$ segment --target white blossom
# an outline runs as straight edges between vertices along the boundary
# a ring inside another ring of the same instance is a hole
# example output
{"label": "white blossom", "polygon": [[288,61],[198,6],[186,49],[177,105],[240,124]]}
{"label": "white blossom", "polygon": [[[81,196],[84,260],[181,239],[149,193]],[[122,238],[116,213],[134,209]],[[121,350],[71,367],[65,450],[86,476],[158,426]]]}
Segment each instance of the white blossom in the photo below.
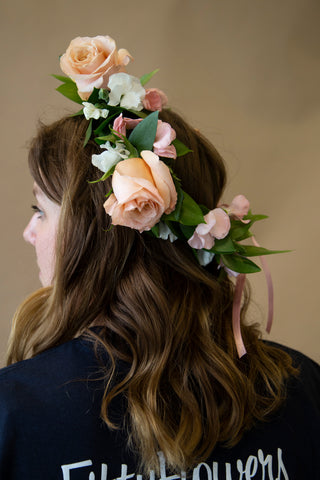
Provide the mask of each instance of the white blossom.
{"label": "white blossom", "polygon": [[103,172],[105,173],[107,172],[120,161],[123,159],[128,158],[130,151],[126,150],[124,144],[121,142],[117,142],[115,147],[111,146],[110,142],[107,142],[99,147],[106,149],[107,150],[100,154],[96,154],[92,155],[92,164]]}
{"label": "white blossom", "polygon": [[110,76],[108,84],[108,88],[110,89],[108,105],[115,106],[119,105],[123,108],[130,110],[134,110],[139,111],[143,109],[142,101],[144,98],[146,93],[144,88],[142,86],[140,80],[136,77],[129,75],[125,73],[117,73]]}
{"label": "white blossom", "polygon": [[88,102],[81,102],[84,106],[83,112],[86,119],[88,120],[91,118],[98,120],[100,117],[105,118],[107,118],[109,111],[108,109],[101,109],[96,107],[92,104]]}
{"label": "white blossom", "polygon": [[213,259],[215,255],[213,252],[210,252],[206,250],[202,249],[197,251],[197,255],[199,263],[201,266],[205,266],[209,264]]}
{"label": "white blossom", "polygon": [[108,151],[112,151],[116,152],[120,155],[122,159],[127,159],[130,153],[125,147],[124,143],[120,141],[119,141],[115,143],[115,147],[114,148],[108,140],[105,144],[100,145],[100,148],[104,148],[108,150]]}
{"label": "white blossom", "polygon": [[172,232],[168,226],[164,222],[160,222],[159,225],[159,237],[164,240],[170,239],[170,242],[174,242],[177,238]]}

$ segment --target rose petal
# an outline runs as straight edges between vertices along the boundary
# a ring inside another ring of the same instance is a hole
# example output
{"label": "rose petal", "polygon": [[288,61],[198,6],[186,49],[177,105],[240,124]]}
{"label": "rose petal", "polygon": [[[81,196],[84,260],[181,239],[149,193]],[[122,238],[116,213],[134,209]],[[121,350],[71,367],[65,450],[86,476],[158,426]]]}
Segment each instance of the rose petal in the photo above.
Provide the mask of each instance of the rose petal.
{"label": "rose petal", "polygon": [[141,155],[143,159],[148,165],[150,167],[153,179],[158,190],[160,194],[164,201],[165,207],[165,213],[167,214],[173,211],[175,207],[177,200],[177,194],[170,171],[166,164],[161,161],[157,155],[150,151],[142,151]]}

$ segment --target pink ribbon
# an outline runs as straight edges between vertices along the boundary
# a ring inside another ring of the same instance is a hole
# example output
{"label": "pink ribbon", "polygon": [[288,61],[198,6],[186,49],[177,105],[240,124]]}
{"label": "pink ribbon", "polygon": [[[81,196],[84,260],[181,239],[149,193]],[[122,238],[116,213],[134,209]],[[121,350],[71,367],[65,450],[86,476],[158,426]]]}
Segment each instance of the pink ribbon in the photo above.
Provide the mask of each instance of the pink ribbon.
{"label": "pink ribbon", "polygon": [[244,288],[245,284],[246,276],[245,274],[239,274],[236,279],[235,289],[233,302],[232,315],[233,334],[239,358],[243,357],[247,352],[242,338],[241,331],[240,317],[241,307],[241,301]]}
{"label": "pink ribbon", "polygon": [[[241,333],[241,324],[240,320],[241,306],[241,301],[245,284],[246,276],[245,274],[239,274],[236,280],[232,312],[232,319],[233,333],[239,359],[247,353]],[[266,331],[270,333],[273,321],[274,305],[274,292],[272,279],[270,270],[264,257],[260,255],[260,259],[267,283],[268,293],[268,317]],[[258,247],[260,246],[253,236],[251,237],[254,245]]]}
{"label": "pink ribbon", "polygon": [[[268,317],[266,329],[267,333],[270,333],[272,325],[273,320],[274,306],[274,292],[272,279],[270,270],[269,269],[266,259],[262,256],[261,255],[260,259],[265,276],[267,284],[268,294]],[[253,244],[258,247],[260,246],[253,236],[252,238],[251,236]]]}

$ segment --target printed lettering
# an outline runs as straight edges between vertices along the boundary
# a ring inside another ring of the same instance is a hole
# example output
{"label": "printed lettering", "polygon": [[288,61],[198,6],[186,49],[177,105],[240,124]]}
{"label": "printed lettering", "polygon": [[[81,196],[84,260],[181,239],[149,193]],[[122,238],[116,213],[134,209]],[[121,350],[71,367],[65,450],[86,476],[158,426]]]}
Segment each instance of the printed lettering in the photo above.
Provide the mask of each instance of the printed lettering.
{"label": "printed lettering", "polygon": [[258,461],[256,457],[252,455],[248,457],[245,467],[245,469],[243,469],[243,465],[241,460],[237,460],[237,467],[238,471],[241,475],[241,477],[239,477],[239,480],[242,480],[243,476],[244,473],[245,475],[245,480],[248,480],[253,479],[257,471],[258,465]]}
{"label": "printed lettering", "polygon": [[160,472],[160,480],[173,480],[181,478],[178,476],[180,475],[175,475],[167,476],[166,471],[166,463],[165,458],[163,452],[159,451],[160,452],[157,452],[159,460]]}
{"label": "printed lettering", "polygon": [[200,480],[200,471],[201,467],[205,467],[207,475],[207,480],[212,480],[212,473],[210,467],[205,463],[199,463],[195,469],[194,467],[193,474],[193,480]]}
{"label": "printed lettering", "polygon": [[282,480],[281,473],[283,473],[283,476],[284,480],[289,480],[289,477],[283,462],[282,457],[282,449],[280,448],[279,447],[277,451],[278,457],[278,475],[276,480]]}
{"label": "printed lettering", "polygon": [[135,476],[135,473],[129,474],[128,476],[127,472],[127,468],[128,468],[126,464],[122,464],[121,467],[121,476],[116,479],[117,480],[126,480],[131,478]]}
{"label": "printed lettering", "polygon": [[92,461],[90,460],[85,460],[87,461],[83,461],[65,465],[62,465],[61,467],[63,475],[63,480],[70,480],[70,471],[74,469],[77,469],[85,467],[92,466]]}
{"label": "printed lettering", "polygon": [[[231,471],[231,464],[229,463],[225,463],[225,480],[232,480]],[[222,478],[219,479],[218,464],[218,462],[213,462],[213,480],[222,480]]]}
{"label": "printed lettering", "polygon": [[268,454],[265,459],[263,451],[260,449],[258,451],[258,457],[259,461],[263,468],[262,471],[262,480],[265,480],[266,478],[266,472],[265,468],[267,464],[268,467],[268,480],[274,480],[272,466],[272,462],[273,458],[271,454]]}
{"label": "printed lettering", "polygon": [[[262,449],[257,450],[257,456],[253,455],[248,456],[246,461],[239,459],[234,461],[233,468],[237,470],[239,475],[234,472],[236,478],[232,477],[232,464],[227,462],[223,463],[213,462],[212,469],[207,463],[203,462],[199,463],[193,470],[192,475],[192,480],[249,480],[253,479],[260,480],[290,480],[283,460],[282,449],[278,447],[277,452],[277,458],[271,454],[265,455]],[[187,475],[185,471],[181,471],[179,475],[167,475],[166,466],[166,461],[163,452],[158,452],[160,472],[160,477],[158,480],[187,480]],[[91,459],[79,462],[62,465],[63,480],[73,480],[73,476],[69,473],[80,468],[86,468],[93,465]],[[121,464],[121,475],[114,480],[129,480],[136,476],[136,480],[144,480],[145,477],[139,473],[128,473],[128,466],[125,464]],[[108,465],[103,463],[101,466],[101,476],[99,480],[107,480]],[[93,471],[88,471],[88,480],[95,480],[95,475]],[[151,470],[149,476],[149,480],[157,480],[155,472]],[[274,477],[274,469],[278,471],[276,479]]]}

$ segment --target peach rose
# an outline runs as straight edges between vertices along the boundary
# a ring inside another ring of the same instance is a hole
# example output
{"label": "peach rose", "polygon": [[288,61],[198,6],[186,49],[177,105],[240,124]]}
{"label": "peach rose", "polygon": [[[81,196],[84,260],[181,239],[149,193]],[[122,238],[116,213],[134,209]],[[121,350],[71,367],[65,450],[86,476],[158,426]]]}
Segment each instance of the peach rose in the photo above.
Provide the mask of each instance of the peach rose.
{"label": "peach rose", "polygon": [[177,193],[168,167],[161,161],[157,155],[150,151],[141,151],[141,158],[129,158],[120,162],[116,165],[112,180],[113,193],[104,204],[105,212],[111,216],[113,225],[121,225],[136,229],[140,232],[150,230],[160,219],[164,212],[167,214],[174,210],[177,200]]}
{"label": "peach rose", "polygon": [[88,99],[94,88],[107,88],[109,78],[112,74],[125,71],[125,67],[129,62],[132,57],[126,49],[121,49],[117,51],[115,41],[108,36],[98,36],[94,37],[78,37],[72,40],[65,54],[63,54],[60,60],[60,66],[63,72],[71,78],[77,85],[79,96],[84,100]]}
{"label": "peach rose", "polygon": [[228,215],[222,208],[216,208],[208,213],[204,217],[206,223],[202,223],[197,226],[193,235],[188,241],[189,245],[194,248],[199,250],[203,248],[210,250],[214,245],[214,239],[222,239],[226,237],[229,232],[230,228],[230,220]]}

